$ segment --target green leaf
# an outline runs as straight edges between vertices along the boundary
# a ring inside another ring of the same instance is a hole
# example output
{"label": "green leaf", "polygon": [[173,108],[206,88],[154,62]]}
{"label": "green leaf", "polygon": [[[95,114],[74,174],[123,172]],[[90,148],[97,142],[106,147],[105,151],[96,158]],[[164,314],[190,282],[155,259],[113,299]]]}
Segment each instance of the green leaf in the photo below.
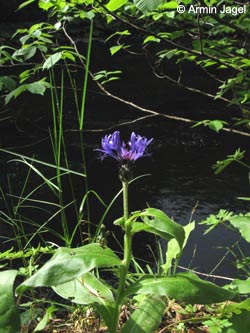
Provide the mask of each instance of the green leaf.
{"label": "green leaf", "polygon": [[[164,270],[164,272],[168,272],[168,271],[172,265],[172,261],[177,258],[180,252],[179,246],[176,240],[177,239],[172,239],[168,242],[167,246],[166,259],[166,263],[163,265],[162,266]],[[195,227],[195,222],[192,222],[184,226],[185,238],[183,245],[183,249],[184,248],[186,244],[190,234],[194,229]]]}
{"label": "green leaf", "polygon": [[166,2],[161,5],[161,9],[176,9],[178,6],[178,2],[176,1],[168,1],[170,2]]}
{"label": "green leaf", "polygon": [[72,281],[67,282],[58,286],[54,287],[53,288],[56,293],[65,299],[69,299],[73,302],[78,304],[82,304],[86,305],[95,303],[104,304],[107,302],[113,303],[114,301],[113,295],[110,289],[92,274],[90,273],[86,273],[81,277]]}
{"label": "green leaf", "polygon": [[38,4],[39,8],[40,8],[46,11],[50,8],[56,5],[49,0],[39,0]]}
{"label": "green leaf", "polygon": [[17,292],[20,293],[27,288],[31,287],[32,288],[42,286],[53,287],[74,280],[79,277],[97,267],[108,267],[121,265],[121,260],[117,257],[113,251],[108,248],[102,248],[99,244],[93,243],[77,248],[66,248],[62,247],[56,250],[56,251],[50,260],[45,263],[36,273],[25,281],[17,288]]}
{"label": "green leaf", "polygon": [[115,309],[115,304],[114,302],[109,304],[107,303],[105,306],[101,304],[95,304],[94,306],[99,314],[100,314],[103,319],[105,323],[108,327],[110,330],[108,331],[111,331],[113,326],[113,316]]}
{"label": "green leaf", "polygon": [[8,104],[12,98],[16,98],[17,97],[23,92],[27,90],[27,84],[23,84],[25,85],[21,85],[12,91],[8,94],[6,95],[5,100],[5,104]]}
{"label": "green leaf", "polygon": [[1,76],[0,79],[0,91],[4,89],[6,89],[10,91],[14,90],[16,87],[16,82],[12,77],[8,76]]}
{"label": "green leaf", "polygon": [[[23,46],[23,47],[15,52],[14,51],[13,58],[22,56],[25,60],[27,60],[34,56],[36,52],[36,49],[38,49],[34,46]],[[22,40],[21,38],[20,40]]]}
{"label": "green leaf", "polygon": [[75,61],[75,56],[71,53],[73,52],[68,52],[64,51],[63,54],[63,58],[66,59],[66,58],[71,60],[74,61]]}
{"label": "green leaf", "polygon": [[250,331],[250,311],[243,310],[240,314],[233,314],[229,321],[232,325],[230,327],[226,327],[222,329],[221,333],[249,333]]}
{"label": "green leaf", "polygon": [[22,9],[23,8],[31,3],[35,2],[37,0],[28,0],[26,1],[20,5],[19,4],[18,10]]}
{"label": "green leaf", "polygon": [[234,154],[230,155],[228,155],[226,159],[221,161],[217,161],[216,164],[211,168],[215,169],[215,172],[214,172],[216,175],[223,171],[225,168],[233,162],[235,161],[239,161],[244,157],[245,151],[241,151],[240,149],[237,149]]}
{"label": "green leaf", "polygon": [[223,309],[223,314],[227,315],[231,315],[232,313],[239,314],[244,310],[250,311],[250,299],[248,298],[243,301],[238,303],[236,302],[231,302],[225,305]]}
{"label": "green leaf", "polygon": [[144,39],[143,44],[145,44],[149,42],[154,42],[159,43],[160,42],[160,38],[158,38],[154,36],[148,36]]}
{"label": "green leaf", "polygon": [[28,91],[34,94],[38,94],[43,95],[46,89],[46,88],[50,86],[48,82],[44,81],[44,79],[41,80],[36,82],[23,84],[18,87],[5,96],[5,103],[8,104],[12,98],[15,98],[25,91]]}
{"label": "green leaf", "polygon": [[0,272],[0,333],[20,333],[20,320],[18,312],[15,303],[13,293],[13,288],[15,279],[17,274],[17,270],[9,270]]}
{"label": "green leaf", "polygon": [[44,330],[49,321],[52,317],[53,311],[54,313],[57,309],[57,308],[53,306],[49,306],[44,316],[38,324],[34,330],[34,332],[36,332]]}
{"label": "green leaf", "polygon": [[185,236],[185,233],[183,227],[168,217],[163,211],[153,208],[148,208],[143,211],[140,215],[145,224],[149,225],[155,229],[168,235],[168,237],[176,239],[179,245],[180,249],[182,249],[183,244]]}
{"label": "green leaf", "polygon": [[139,306],[133,313],[129,319],[122,328],[122,333],[151,333],[155,331],[159,326],[162,320],[163,315],[166,307],[165,303],[162,298],[157,296],[149,295],[144,300]]}
{"label": "green leaf", "polygon": [[237,199],[246,201],[250,201],[250,197],[237,197]]}
{"label": "green leaf", "polygon": [[214,121],[210,121],[208,125],[209,128],[217,132],[218,133],[223,127],[224,126],[222,121],[216,120],[212,120]]}
{"label": "green leaf", "polygon": [[234,216],[229,218],[229,222],[236,228],[238,229],[242,237],[248,242],[250,242],[250,215],[236,215]]}
{"label": "green leaf", "polygon": [[[241,294],[250,294],[250,278],[246,279],[248,280],[241,280],[237,279],[233,280],[234,281],[230,284],[230,288],[232,286],[234,288],[236,287],[238,292]],[[249,301],[250,303],[250,298]],[[250,306],[249,309],[250,311]]]}
{"label": "green leaf", "polygon": [[188,272],[186,273],[181,273],[171,276],[167,276],[153,277],[150,275],[146,275],[141,278],[133,284],[128,287],[126,291],[126,295],[135,294],[151,294],[165,296],[179,301],[183,301],[192,304],[208,304],[221,302],[232,299],[235,295],[235,293],[220,287],[210,282],[204,281],[199,278],[193,273]]}
{"label": "green leaf", "polygon": [[137,8],[145,14],[145,13],[153,11],[162,3],[164,3],[164,0],[134,0],[134,3]]}
{"label": "green leaf", "polygon": [[63,53],[62,52],[58,52],[52,55],[48,58],[46,60],[43,65],[43,69],[48,69],[54,66],[62,57]]}
{"label": "green leaf", "polygon": [[44,95],[45,91],[46,91],[46,87],[43,82],[35,82],[33,83],[28,85],[27,88],[28,91],[34,94]]}
{"label": "green leaf", "polygon": [[130,36],[131,34],[128,30],[125,30],[121,31],[117,31],[109,36],[105,41],[106,42],[107,42],[115,36]]}
{"label": "green leaf", "polygon": [[120,51],[124,46],[123,44],[121,45],[116,45],[109,48],[111,55],[113,55]]}
{"label": "green leaf", "polygon": [[110,0],[105,7],[110,11],[112,12],[120,8],[128,2],[128,0]]}

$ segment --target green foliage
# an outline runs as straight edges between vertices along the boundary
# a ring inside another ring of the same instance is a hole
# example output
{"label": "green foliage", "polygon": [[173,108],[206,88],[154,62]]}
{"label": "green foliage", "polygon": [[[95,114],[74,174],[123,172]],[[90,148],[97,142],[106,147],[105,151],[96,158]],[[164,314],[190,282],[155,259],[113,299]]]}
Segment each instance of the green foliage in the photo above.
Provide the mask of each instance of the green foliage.
{"label": "green foliage", "polygon": [[155,296],[151,295],[147,295],[145,298],[133,313],[129,319],[122,328],[122,333],[151,333],[156,330],[159,326],[161,322],[166,306],[166,305],[162,298]]}
{"label": "green foliage", "polygon": [[161,0],[134,0],[134,2],[136,6],[139,10],[145,14],[145,13],[154,11],[163,1]]}
{"label": "green foliage", "polygon": [[246,213],[248,214],[241,214],[233,216],[228,219],[232,226],[233,226],[237,229],[238,229],[242,237],[248,242],[250,242],[250,213]]}
{"label": "green foliage", "polygon": [[240,162],[243,158],[245,153],[245,151],[241,151],[240,149],[237,149],[234,154],[230,155],[228,155],[226,159],[221,161],[217,161],[215,165],[213,167],[214,170],[216,175],[223,171],[223,170],[233,162],[235,162],[242,163]]}
{"label": "green foliage", "polygon": [[206,326],[207,324],[210,333],[219,333],[224,332],[224,328],[227,328],[231,326],[233,324],[229,322],[228,319],[224,319],[213,317],[212,318],[203,322]]}
{"label": "green foliage", "polygon": [[220,224],[224,224],[228,221],[234,228],[238,230],[243,238],[248,242],[250,242],[250,236],[249,238],[250,232],[250,213],[242,214],[242,213],[235,215],[231,212],[222,209],[215,215],[216,214],[211,214],[208,218],[200,222],[200,224],[204,224],[210,227],[205,231],[204,235],[211,231],[217,226]]}
{"label": "green foliage", "polygon": [[9,103],[11,99],[16,98],[21,94],[26,91],[28,91],[33,94],[44,95],[46,88],[50,87],[50,85],[49,83],[45,81],[45,78],[40,80],[39,81],[28,84],[29,83],[21,85],[20,85],[9,93],[5,98],[5,103],[7,104]]}
{"label": "green foliage", "polygon": [[32,276],[21,284],[16,291],[19,293],[29,287],[47,286],[48,287],[57,286],[80,277],[86,273],[97,267],[109,267],[119,265],[122,263],[112,250],[103,248],[98,244],[93,243],[77,248],[64,248],[62,247],[56,250],[52,258]]}
{"label": "green foliage", "polygon": [[118,70],[116,71],[110,71],[103,70],[96,72],[94,75],[94,80],[98,81],[103,85],[107,83],[115,80],[119,80],[120,78],[120,76],[118,75],[122,74],[122,72]]}
{"label": "green foliage", "polygon": [[[152,208],[148,208],[143,211],[140,215],[144,223],[152,228],[158,232],[159,231],[163,237],[163,238],[168,239],[175,238],[179,246],[181,250],[183,245],[185,234],[183,227],[172,220],[162,211],[157,209]],[[132,230],[133,232],[133,227]],[[152,233],[152,229],[151,230]]]}
{"label": "green foliage", "polygon": [[16,87],[16,82],[12,77],[6,76],[1,76],[0,79],[0,91],[5,90],[11,91],[15,89]]}
{"label": "green foliage", "polygon": [[250,330],[250,311],[243,310],[240,314],[233,314],[229,321],[229,323],[232,324],[227,326],[229,327],[224,327],[221,332],[224,333],[248,333]]}
{"label": "green foliage", "polygon": [[[169,272],[174,260],[178,259],[180,254],[179,246],[178,243],[174,237],[173,239],[172,239],[168,242],[166,254],[166,263],[162,265],[163,270],[165,273]],[[184,226],[185,237],[182,248],[184,249],[185,245],[186,245],[190,234],[195,228],[195,222],[191,222]]]}
{"label": "green foliage", "polygon": [[[237,279],[236,279],[230,284],[230,288],[234,289],[232,290],[237,290],[238,293],[243,295],[250,294],[250,279],[243,280]],[[248,299],[241,303],[243,304],[239,303],[243,306],[244,304],[244,308],[244,309],[249,310],[250,310],[250,300]],[[246,306],[248,306],[248,308],[245,307]]]}
{"label": "green foliage", "polygon": [[110,289],[105,284],[95,277],[95,275],[91,273],[87,273],[78,278],[70,281],[59,285],[53,288],[56,293],[65,299],[69,299],[73,302],[79,304],[87,305],[96,303],[99,304],[103,304],[110,303],[114,302],[114,298],[112,293]]}
{"label": "green foliage", "polygon": [[191,126],[194,127],[202,125],[207,126],[212,130],[218,133],[224,126],[224,125],[228,125],[228,123],[224,121],[218,120],[203,120],[199,122],[198,121],[195,125]]}
{"label": "green foliage", "polygon": [[166,276],[157,276],[153,277],[148,275],[143,276],[137,281],[129,286],[126,290],[126,295],[135,294],[151,294],[165,296],[174,299],[192,304],[208,304],[220,302],[231,299],[235,296],[235,293],[215,285],[209,282],[200,279],[194,274],[189,272],[187,273],[179,273],[170,277]]}
{"label": "green foliage", "polygon": [[227,221],[233,214],[232,212],[229,212],[223,209],[222,209],[220,210],[219,210],[218,214],[211,214],[204,220],[199,223],[202,225],[206,225],[210,227],[203,233],[205,234],[209,233],[211,231],[220,224],[221,224]]}
{"label": "green foliage", "polygon": [[44,316],[38,324],[34,330],[34,332],[36,332],[43,331],[48,323],[49,321],[52,317],[53,312],[54,312],[58,309],[54,306],[49,306]]}
{"label": "green foliage", "polygon": [[115,11],[125,5],[128,1],[129,0],[111,0],[106,4],[106,8],[110,11],[112,12]]}
{"label": "green foliage", "polygon": [[[30,258],[29,277],[15,289],[20,296],[29,289],[40,287],[51,287],[59,296],[78,304],[93,305],[101,315],[111,333],[116,333],[122,304],[137,294],[146,296],[122,328],[122,332],[150,333],[158,327],[164,312],[166,297],[193,304],[197,303],[208,304],[232,300],[236,295],[249,293],[249,280],[236,280],[226,289],[200,279],[192,273],[171,274],[171,265],[177,264],[190,233],[194,228],[194,222],[182,227],[158,209],[150,208],[129,215],[124,204],[124,216],[114,222],[124,231],[124,248],[122,261],[104,242],[85,245],[77,248],[70,248],[76,231],[84,217],[84,205],[88,203],[88,195],[92,192],[107,209],[97,228],[96,237],[101,235],[101,225],[110,207],[122,191],[115,196],[110,205],[105,205],[100,197],[85,184],[85,191],[79,207],[75,205],[77,219],[71,236],[69,232],[65,208],[72,204],[64,201],[62,182],[64,174],[86,175],[84,151],[82,151],[83,174],[69,169],[63,131],[64,125],[64,90],[66,74],[73,95],[80,133],[80,142],[83,147],[82,133],[84,121],[88,79],[92,78],[105,93],[111,94],[102,86],[118,79],[122,70],[101,70],[93,75],[90,65],[92,39],[97,36],[93,28],[102,24],[112,32],[106,40],[107,45],[112,38],[112,46],[106,45],[112,56],[123,50],[133,51],[135,35],[140,36],[136,51],[140,48],[143,53],[152,55],[150,65],[156,75],[209,98],[217,99],[246,113],[250,108],[249,82],[250,78],[248,53],[249,13],[234,18],[224,14],[217,16],[204,13],[200,16],[186,12],[181,15],[177,13],[178,1],[146,0],[111,0],[105,3],[88,0],[38,0],[38,7],[47,14],[47,22],[40,22],[16,31],[13,37],[15,47],[4,45],[0,46],[1,66],[26,65],[25,71],[20,71],[16,76],[1,76],[0,87],[6,103],[21,97],[23,92],[42,95],[50,88],[53,128],[50,133],[54,162],[50,164],[13,153],[15,159],[29,169],[25,185],[20,194],[12,214],[2,214],[1,219],[14,226],[19,246],[23,245],[21,238],[25,240],[25,249],[29,246],[35,235],[40,235],[54,215],[50,216],[41,226],[34,224],[38,229],[29,239],[22,225],[24,221],[30,224],[19,212],[26,202],[35,201],[32,196],[40,186],[46,185],[57,199],[56,203],[45,200],[40,203],[57,207],[64,235],[56,235],[68,246],[57,249],[51,259],[33,274],[35,254],[25,251],[16,253],[15,257]],[[139,232],[147,232],[167,240],[168,244],[166,263],[162,265],[164,275],[146,274],[136,279],[127,279],[132,258],[132,237]],[[205,321],[212,333],[249,333],[249,299],[244,303],[237,303],[225,309],[224,316],[211,318]],[[1,272],[1,295],[3,299],[0,303],[0,331],[10,333],[19,332],[20,325],[19,316],[14,303],[13,288],[16,271]],[[245,240],[249,243],[249,214],[235,214],[222,210],[216,215],[212,215],[203,223],[209,226],[208,233],[219,224],[226,224],[237,229]],[[196,86],[185,74],[186,63],[190,63],[207,75],[212,82],[212,89]],[[78,51],[77,42],[70,34],[70,27],[79,22],[83,23],[84,36],[88,36],[87,52],[84,56]],[[226,160],[217,162],[215,168],[216,175],[234,161],[242,164],[244,152],[237,150],[234,155],[229,155]],[[228,123],[222,120],[202,120],[194,126],[204,125],[218,133]],[[99,278],[103,267],[114,273],[118,283],[117,288],[108,285]],[[34,172],[43,182],[27,194],[26,188],[30,172]],[[35,331],[43,330],[55,308],[50,306]],[[36,163],[54,169],[56,175],[49,177],[36,167]],[[82,70],[83,83],[80,89],[74,76],[74,70],[80,66]],[[175,77],[168,73],[169,64],[175,64],[180,73]],[[35,0],[27,0],[19,5],[19,9],[26,9]],[[221,0],[220,5],[234,5],[233,1]],[[238,118],[237,125],[244,125],[249,122]],[[207,0],[204,4],[212,6],[217,2],[213,0]],[[186,8],[194,3],[190,0],[184,0]],[[3,256],[10,258],[14,255],[10,250]],[[76,202],[73,191],[72,202]],[[64,161],[67,167],[61,167]],[[91,235],[88,229],[89,240]]]}
{"label": "green foliage", "polygon": [[9,270],[0,272],[0,333],[20,333],[20,321],[19,317],[15,303],[13,293],[13,288],[15,277],[16,279],[17,271],[15,270]]}

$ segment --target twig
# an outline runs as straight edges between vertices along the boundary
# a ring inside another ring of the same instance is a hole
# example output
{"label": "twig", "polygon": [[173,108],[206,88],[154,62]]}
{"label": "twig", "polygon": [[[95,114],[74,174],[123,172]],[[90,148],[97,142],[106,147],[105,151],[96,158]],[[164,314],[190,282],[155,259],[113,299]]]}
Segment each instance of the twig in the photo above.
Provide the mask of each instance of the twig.
{"label": "twig", "polygon": [[178,268],[180,268],[187,271],[190,271],[199,275],[208,277],[209,278],[213,278],[222,279],[230,281],[232,281],[236,278],[231,278],[217,275],[202,273],[198,271],[194,270],[178,265]]}

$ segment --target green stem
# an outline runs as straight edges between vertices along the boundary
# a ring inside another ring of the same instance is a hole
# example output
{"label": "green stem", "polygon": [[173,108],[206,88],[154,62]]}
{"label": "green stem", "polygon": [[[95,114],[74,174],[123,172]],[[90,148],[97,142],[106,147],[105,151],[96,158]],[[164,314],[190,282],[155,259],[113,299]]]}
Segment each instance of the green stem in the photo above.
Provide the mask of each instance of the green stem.
{"label": "green stem", "polygon": [[123,190],[123,214],[125,222],[127,221],[129,216],[128,203],[128,182],[122,182]]}
{"label": "green stem", "polygon": [[114,316],[113,326],[110,333],[117,333],[118,329],[120,309],[123,303],[125,286],[126,278],[131,260],[132,254],[132,240],[131,227],[126,223],[129,217],[128,204],[128,182],[122,182],[123,188],[123,208],[125,232],[124,237],[124,255],[122,263],[120,267],[119,274],[119,280],[115,307]]}

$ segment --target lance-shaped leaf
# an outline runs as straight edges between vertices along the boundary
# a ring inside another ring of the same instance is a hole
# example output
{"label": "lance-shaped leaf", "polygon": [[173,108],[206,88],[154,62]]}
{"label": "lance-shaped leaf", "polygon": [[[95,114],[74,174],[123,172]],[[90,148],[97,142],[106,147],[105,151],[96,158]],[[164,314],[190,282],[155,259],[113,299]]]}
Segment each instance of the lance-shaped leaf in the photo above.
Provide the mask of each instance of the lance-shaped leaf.
{"label": "lance-shaped leaf", "polygon": [[114,304],[115,304],[113,295],[110,289],[103,283],[98,279],[90,272],[85,274],[81,277],[74,280],[55,287],[53,287],[54,291],[63,298],[68,299],[73,302],[79,304],[88,305],[92,304],[96,308],[98,312],[102,317],[108,327],[112,327],[112,321],[114,308]]}
{"label": "lance-shaped leaf", "polygon": [[114,302],[113,294],[110,289],[92,274],[91,273],[87,273],[83,275],[83,276],[72,281],[67,282],[58,286],[54,287],[53,288],[56,293],[65,299],[69,299],[73,302],[78,304],[82,304],[86,305],[95,303],[104,304],[108,302]]}
{"label": "lance-shaped leaf", "polygon": [[103,248],[98,244],[94,243],[77,248],[58,248],[50,260],[45,263],[36,273],[21,284],[17,289],[18,294],[28,287],[49,286],[47,287],[57,286],[70,281],[74,280],[97,267],[110,267],[120,265],[121,261],[111,249],[107,248]]}
{"label": "lance-shaped leaf", "polygon": [[63,56],[63,53],[62,52],[58,52],[54,54],[47,58],[43,65],[43,69],[49,69],[55,65]]}
{"label": "lance-shaped leaf", "polygon": [[153,277],[150,275],[146,275],[133,284],[128,287],[126,291],[126,295],[135,294],[151,294],[158,295],[167,296],[172,299],[175,299],[179,301],[183,301],[192,304],[208,304],[222,302],[231,299],[235,296],[235,293],[218,286],[210,282],[204,281],[199,278],[193,273],[188,272],[186,273],[180,273],[173,276],[167,276]]}
{"label": "lance-shaped leaf", "polygon": [[0,333],[20,333],[20,320],[18,312],[16,308],[13,293],[13,287],[17,272],[16,270],[9,270],[0,272]]}
{"label": "lance-shaped leaf", "polygon": [[183,244],[185,237],[185,233],[183,227],[179,224],[175,222],[171,219],[162,211],[158,209],[152,208],[148,208],[143,211],[140,215],[144,223],[165,234],[167,239],[174,238],[176,239],[179,245],[180,249],[182,249]]}
{"label": "lance-shaped leaf", "polygon": [[158,327],[162,320],[163,315],[166,307],[165,303],[161,297],[157,296],[149,295],[144,300],[139,306],[133,313],[129,319],[122,328],[122,333],[151,333],[155,331]]}
{"label": "lance-shaped leaf", "polygon": [[[173,260],[177,258],[178,257],[180,252],[178,244],[179,243],[175,240],[177,239],[172,239],[168,242],[167,246],[166,259],[166,263],[162,265],[164,272],[168,272],[172,264]],[[190,234],[194,229],[195,227],[195,222],[191,222],[184,226],[185,238],[183,245],[183,249],[185,247]]]}

